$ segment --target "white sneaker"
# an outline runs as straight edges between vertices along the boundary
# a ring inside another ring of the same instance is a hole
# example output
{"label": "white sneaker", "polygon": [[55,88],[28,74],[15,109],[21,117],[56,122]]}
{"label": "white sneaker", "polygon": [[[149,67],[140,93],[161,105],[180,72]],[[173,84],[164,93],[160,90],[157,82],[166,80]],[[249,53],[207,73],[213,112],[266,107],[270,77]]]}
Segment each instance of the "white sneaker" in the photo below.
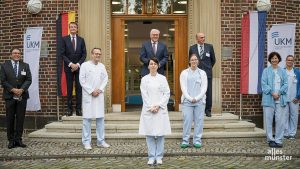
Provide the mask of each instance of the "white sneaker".
{"label": "white sneaker", "polygon": [[92,149],[91,145],[84,145],[84,148],[87,150],[91,150]]}
{"label": "white sneaker", "polygon": [[101,144],[97,144],[98,148],[99,147],[107,148],[111,146],[105,142]]}
{"label": "white sneaker", "polygon": [[153,159],[149,159],[147,163],[149,165],[153,165],[154,164],[154,160]]}
{"label": "white sneaker", "polygon": [[156,160],[157,165],[162,165],[162,163],[163,163],[161,159],[157,159],[159,160]]}

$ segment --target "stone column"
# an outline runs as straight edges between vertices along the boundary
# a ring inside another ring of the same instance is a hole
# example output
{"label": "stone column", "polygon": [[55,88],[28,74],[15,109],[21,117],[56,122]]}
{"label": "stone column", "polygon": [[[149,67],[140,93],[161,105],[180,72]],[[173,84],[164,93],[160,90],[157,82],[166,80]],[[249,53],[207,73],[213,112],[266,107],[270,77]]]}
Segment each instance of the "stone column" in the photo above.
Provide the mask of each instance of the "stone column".
{"label": "stone column", "polygon": [[101,61],[106,67],[108,73],[109,79],[108,84],[106,88],[105,95],[106,108],[107,112],[111,112],[111,33],[110,29],[111,25],[110,0],[79,0],[78,14],[79,34],[85,39],[87,50],[87,60],[90,56],[91,49],[95,47],[100,47],[102,52],[102,56]]}
{"label": "stone column", "polygon": [[189,46],[190,46],[196,43],[195,36],[197,32],[201,32],[205,33],[207,43],[213,44],[217,62],[214,66],[213,71],[213,94],[212,98],[213,104],[212,110],[213,114],[220,114],[222,110],[221,79],[221,13],[220,0],[189,0],[188,15],[188,20]]}

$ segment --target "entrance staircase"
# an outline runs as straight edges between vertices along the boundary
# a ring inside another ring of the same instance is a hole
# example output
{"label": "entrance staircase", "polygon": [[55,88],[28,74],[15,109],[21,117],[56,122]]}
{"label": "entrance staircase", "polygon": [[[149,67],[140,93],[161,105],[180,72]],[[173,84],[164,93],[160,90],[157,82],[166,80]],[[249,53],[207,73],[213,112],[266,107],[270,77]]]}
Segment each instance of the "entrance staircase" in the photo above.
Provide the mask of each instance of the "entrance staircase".
{"label": "entrance staircase", "polygon": [[[262,137],[266,136],[264,130],[257,128],[255,124],[245,121],[240,121],[238,116],[234,115],[230,113],[223,113],[219,115],[213,115],[211,118],[205,117],[204,122],[204,127],[203,138],[222,138],[245,137]],[[123,112],[119,113],[111,113],[105,114],[105,140],[114,139],[144,139],[145,137],[138,134],[139,122],[140,116],[140,112]],[[31,138],[64,139],[81,139],[82,125],[82,117],[78,116],[63,116],[61,121],[53,122],[46,125],[45,128],[35,131],[29,134],[30,139]],[[169,112],[170,121],[171,121],[172,134],[165,137],[167,138],[176,139],[182,139],[182,116],[181,112]],[[95,120],[93,120],[92,125],[92,138],[96,138],[95,129],[96,127]],[[193,133],[193,128],[191,133]]]}

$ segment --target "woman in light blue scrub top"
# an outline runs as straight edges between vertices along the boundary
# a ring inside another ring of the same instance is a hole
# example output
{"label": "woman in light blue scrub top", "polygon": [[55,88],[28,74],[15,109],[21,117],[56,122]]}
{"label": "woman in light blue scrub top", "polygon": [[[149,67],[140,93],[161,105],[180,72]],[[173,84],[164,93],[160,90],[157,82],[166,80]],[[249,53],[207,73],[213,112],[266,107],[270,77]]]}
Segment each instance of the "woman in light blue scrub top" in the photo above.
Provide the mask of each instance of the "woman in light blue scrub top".
{"label": "woman in light blue scrub top", "polygon": [[[270,147],[280,148],[283,147],[283,138],[285,126],[286,118],[287,93],[288,85],[287,75],[285,70],[277,65],[281,60],[280,54],[276,52],[271,52],[268,57],[268,61],[272,64],[270,66],[264,69],[261,80],[262,92],[263,92],[262,97],[262,102],[264,118],[264,128],[266,131],[267,140]],[[273,121],[275,115],[275,137],[273,137]]]}

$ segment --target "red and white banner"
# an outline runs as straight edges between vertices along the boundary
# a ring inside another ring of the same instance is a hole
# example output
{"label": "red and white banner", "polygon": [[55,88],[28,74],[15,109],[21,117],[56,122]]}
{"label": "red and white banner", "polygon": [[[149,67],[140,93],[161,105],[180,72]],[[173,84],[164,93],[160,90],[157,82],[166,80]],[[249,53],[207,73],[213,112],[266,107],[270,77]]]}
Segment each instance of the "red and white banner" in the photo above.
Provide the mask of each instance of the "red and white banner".
{"label": "red and white banner", "polygon": [[257,94],[261,93],[261,85],[260,81],[262,73],[264,66],[264,57],[265,45],[266,23],[266,19],[267,13],[265,12],[250,11],[242,17],[242,24],[241,57],[241,64],[240,87],[240,94]]}

